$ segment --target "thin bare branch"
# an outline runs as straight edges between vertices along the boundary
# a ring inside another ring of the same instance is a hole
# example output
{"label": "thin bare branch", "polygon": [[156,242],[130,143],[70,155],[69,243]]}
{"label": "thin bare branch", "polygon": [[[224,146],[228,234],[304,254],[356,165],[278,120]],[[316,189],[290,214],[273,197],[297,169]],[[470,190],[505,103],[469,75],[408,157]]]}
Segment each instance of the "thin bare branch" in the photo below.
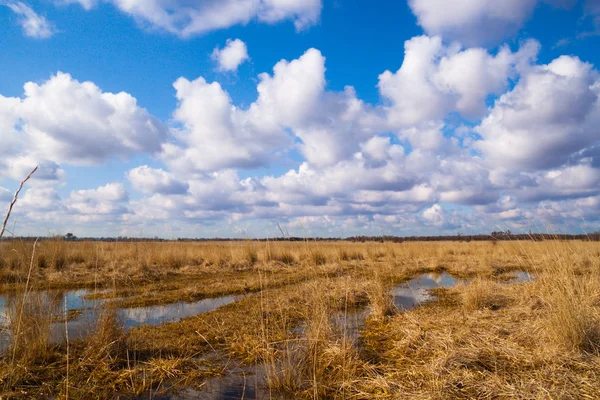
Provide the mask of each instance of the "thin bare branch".
{"label": "thin bare branch", "polygon": [[0,239],[2,238],[6,228],[7,223],[9,219],[13,208],[17,201],[18,197],[18,196],[24,185],[38,169],[37,165],[27,176],[20,184],[10,204],[9,209],[4,220],[1,231],[0,232]]}

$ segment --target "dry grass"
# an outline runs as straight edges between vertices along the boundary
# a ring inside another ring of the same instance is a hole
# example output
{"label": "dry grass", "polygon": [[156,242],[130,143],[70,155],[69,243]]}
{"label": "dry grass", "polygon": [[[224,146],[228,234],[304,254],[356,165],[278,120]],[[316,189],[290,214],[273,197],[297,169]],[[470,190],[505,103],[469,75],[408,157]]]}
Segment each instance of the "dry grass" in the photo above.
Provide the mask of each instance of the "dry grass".
{"label": "dry grass", "polygon": [[502,294],[502,289],[500,284],[493,280],[477,278],[466,286],[462,292],[462,300],[464,307],[467,312],[472,312],[483,309],[497,310],[508,305],[511,301],[507,296]]}
{"label": "dry grass", "polygon": [[[13,344],[14,362],[8,351],[0,361],[0,390],[14,397],[112,398],[116,395],[133,396],[180,387],[201,385],[206,378],[222,372],[231,358],[266,367],[269,388],[293,398],[405,398],[424,399],[481,398],[554,399],[600,398],[600,254],[595,243],[575,242],[425,243],[259,242],[179,243],[74,243],[57,240],[41,242],[31,263],[32,243],[6,242],[0,244],[0,290],[17,292],[15,298],[25,300],[26,308],[16,302],[7,308],[11,314],[22,308],[22,321]],[[112,289],[95,297],[120,298],[107,304],[117,308],[195,300],[234,293],[255,293],[238,302],[176,323],[125,330],[109,307],[86,338],[70,344],[68,358],[66,346],[49,343],[51,304],[22,293],[28,275],[30,288],[103,287]],[[409,312],[397,312],[388,293],[392,287],[419,274],[445,271],[468,282],[449,289],[435,289],[438,300]],[[528,271],[536,277],[532,282],[510,283],[509,273],[521,270]],[[210,354],[222,354],[221,361],[204,357]],[[8,329],[16,330],[15,319],[11,316]]]}

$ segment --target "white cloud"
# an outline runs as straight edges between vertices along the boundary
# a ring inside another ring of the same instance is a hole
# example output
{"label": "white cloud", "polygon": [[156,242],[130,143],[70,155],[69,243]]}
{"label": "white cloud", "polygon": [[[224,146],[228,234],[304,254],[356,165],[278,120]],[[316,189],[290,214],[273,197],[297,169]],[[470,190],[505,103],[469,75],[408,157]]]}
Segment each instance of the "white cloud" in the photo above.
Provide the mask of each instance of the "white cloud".
{"label": "white cloud", "polygon": [[389,114],[390,122],[398,127],[416,125],[443,118],[451,111],[458,111],[468,118],[476,118],[482,116],[486,110],[485,101],[489,95],[500,94],[507,86],[510,77],[514,75],[535,57],[539,45],[533,41],[526,42],[518,52],[512,53],[508,47],[502,47],[495,56],[480,48],[473,48],[462,50],[457,46],[445,46],[440,37],[419,36],[405,42],[405,57],[401,67],[395,74],[387,70],[379,76],[378,86],[382,96],[390,100]]}
{"label": "white cloud", "polygon": [[43,214],[51,211],[55,211],[63,208],[60,197],[56,189],[51,187],[33,187],[25,190],[23,194],[19,199],[18,206],[16,209],[18,214],[27,214],[31,217],[36,218],[40,218],[39,214]]}
{"label": "white cloud", "polygon": [[260,20],[270,23],[275,23],[287,19],[292,19],[297,30],[300,31],[317,23],[319,19],[322,6],[322,0],[262,0],[258,16]]}
{"label": "white cloud", "polygon": [[17,112],[17,109],[20,104],[20,99],[4,97],[0,94],[0,130],[2,134],[0,137],[0,154],[3,158],[7,155],[17,153],[17,148],[20,142],[20,136],[15,127],[19,119]]}
{"label": "white cloud", "polygon": [[124,204],[128,199],[128,195],[122,183],[110,183],[94,189],[72,191],[66,204],[70,212],[83,215],[87,218],[92,218],[96,216],[113,215],[120,215],[126,213],[127,209]]}
{"label": "white cloud", "polygon": [[[180,37],[185,38],[236,25],[244,25],[253,20],[272,24],[288,20],[294,23],[296,30],[301,30],[318,23],[322,6],[321,0],[204,0],[200,1],[178,0],[107,0],[120,10],[136,19],[140,24],[174,34]],[[98,0],[55,0],[58,4],[65,3],[79,3],[86,9],[90,9],[97,4]]]}
{"label": "white cloud", "polygon": [[484,139],[475,145],[482,150],[487,160],[498,166],[509,166],[515,168],[537,169],[558,167],[565,163],[573,154],[583,150],[600,140],[600,134],[597,128],[600,123],[600,82],[598,74],[590,64],[582,62],[576,57],[562,56],[546,65],[537,66],[524,75],[514,89],[500,97],[489,114],[476,130]]}
{"label": "white cloud", "polygon": [[34,153],[27,153],[14,156],[13,155],[6,157],[7,167],[3,172],[3,173],[17,181],[20,181],[25,178],[37,165],[38,169],[32,177],[32,183],[41,184],[46,183],[51,184],[65,177],[65,172],[57,163],[47,160],[40,156]]}
{"label": "white cloud", "polygon": [[381,110],[375,109],[357,98],[355,91],[352,87],[346,87],[344,91],[339,93],[333,92],[325,92],[315,101],[312,116],[304,118],[292,126],[294,134],[301,140],[299,147],[300,151],[310,164],[318,166],[333,165],[340,161],[350,159],[360,148],[361,142],[387,130],[387,124]]}
{"label": "white cloud", "polygon": [[85,201],[89,200],[100,201],[122,201],[127,200],[128,196],[123,184],[119,183],[110,183],[95,189],[79,190],[72,192],[70,198],[75,201]]}
{"label": "white cloud", "polygon": [[0,98],[0,121],[7,129],[9,140],[0,139],[0,152],[4,146],[14,154],[19,152],[26,153],[32,164],[44,161],[77,165],[90,165],[99,164],[112,157],[125,157],[138,153],[152,153],[160,150],[162,142],[166,139],[167,131],[160,121],[138,106],[135,98],[125,92],[117,93],[102,92],[100,88],[91,82],[79,82],[69,75],[60,72],[41,84],[29,82],[24,85],[24,96],[20,99],[12,99]]}
{"label": "white cloud", "polygon": [[[340,92],[327,89],[325,56],[312,48],[296,59],[277,62],[272,72],[259,74],[256,100],[246,107],[237,107],[220,83],[180,78],[174,84],[177,102],[169,131],[126,93],[106,93],[91,82],[80,82],[60,73],[45,82],[26,84],[23,98],[0,98],[0,159],[2,178],[21,179],[36,163],[42,166],[24,203],[28,211],[19,216],[34,230],[38,221],[60,226],[92,226],[107,220],[100,231],[122,232],[187,236],[231,236],[236,232],[265,237],[274,219],[298,233],[301,220],[316,234],[427,234],[484,232],[501,228],[524,230],[528,219],[590,218],[600,207],[600,138],[595,127],[600,126],[600,76],[592,66],[574,57],[561,57],[544,66],[534,64],[539,45],[535,42],[525,42],[517,53],[503,47],[492,53],[484,49],[445,45],[440,38],[421,36],[406,42],[406,57],[399,71],[383,73],[378,87],[386,101],[375,106],[362,101],[350,85]],[[75,190],[64,200],[58,195],[56,182],[67,176],[60,164],[91,165],[139,154],[159,155],[151,164],[128,169],[125,175],[137,193],[130,200],[121,181],[89,190]],[[278,168],[261,172],[261,176],[241,177],[237,170],[274,165]]]}
{"label": "white cloud", "polygon": [[400,137],[409,141],[413,147],[428,150],[440,150],[446,141],[441,130],[444,128],[444,123],[432,121],[421,123],[419,127],[413,127],[400,130],[399,135]]}
{"label": "white cloud", "polygon": [[257,87],[258,99],[245,111],[232,105],[230,97],[217,82],[209,83],[202,77],[192,81],[180,77],[174,84],[179,102],[173,118],[183,126],[176,134],[179,140],[179,144],[168,144],[164,146],[163,158],[171,168],[180,171],[211,171],[227,168],[253,168],[269,164],[274,161],[274,154],[284,149],[289,143],[289,137],[283,128],[297,126],[313,114],[324,88],[324,59],[318,50],[310,49],[298,59],[290,62],[283,60],[275,64],[273,76],[264,73],[259,76],[260,82]]}
{"label": "white cloud", "polygon": [[500,197],[499,188],[492,183],[489,170],[481,158],[475,157],[467,153],[458,153],[450,157],[445,158],[441,160],[439,166],[431,173],[431,180],[437,191],[441,202],[447,203],[471,205],[492,203]]}
{"label": "white cloud", "polygon": [[535,174],[535,184],[524,186],[515,191],[516,196],[522,201],[531,202],[536,202],[544,200],[553,200],[571,198],[585,197],[599,193],[598,185],[600,182],[600,170],[585,164],[568,166],[548,171],[543,171]]}
{"label": "white cloud", "polygon": [[90,10],[95,7],[98,3],[98,0],[53,0],[54,3],[59,6],[73,4],[79,4],[86,10]]}
{"label": "white cloud", "polygon": [[355,89],[349,86],[342,92],[325,91],[325,57],[317,49],[309,49],[299,58],[290,62],[283,60],[275,64],[273,75],[261,74],[257,90],[260,96],[250,110],[260,114],[265,124],[276,124],[290,129],[301,142],[298,147],[309,163],[321,166],[332,165],[339,161],[351,158],[354,153],[359,150],[359,143],[388,128],[383,113],[367,105],[356,97]]}
{"label": "white cloud", "polygon": [[[499,1],[487,0],[409,0],[408,2],[419,23],[429,35],[440,35],[445,39],[451,41],[455,40],[469,46],[487,44],[494,44],[511,35],[515,34],[529,18],[538,3],[543,0],[503,0]],[[567,7],[571,6],[578,0],[545,0],[556,6]]]}
{"label": "white cloud", "polygon": [[135,188],[146,194],[152,194],[156,193],[165,194],[182,194],[186,193],[190,185],[177,179],[172,174],[161,169],[156,169],[145,166],[140,166],[127,172],[126,176]]}
{"label": "white cloud", "polygon": [[177,171],[208,171],[226,168],[252,168],[267,164],[275,152],[286,143],[287,135],[275,124],[263,121],[260,110],[252,107],[246,111],[238,109],[231,104],[231,99],[217,82],[208,83],[201,77],[193,81],[181,78],[176,81],[174,86],[177,91],[178,107],[174,114],[175,120],[184,126],[176,134],[180,143],[164,145],[163,158],[169,166]]}
{"label": "white cloud", "polygon": [[217,62],[219,70],[224,71],[237,71],[238,67],[245,61],[249,59],[246,43],[239,39],[227,39],[225,47],[221,49],[217,47],[214,50],[211,58]]}
{"label": "white cloud", "polygon": [[318,106],[318,102],[324,90],[325,84],[325,59],[319,50],[311,48],[299,58],[290,62],[283,60],[279,61],[274,67],[272,76],[266,73],[259,74],[260,82],[257,87],[259,98],[253,107],[255,112],[263,114],[264,118],[270,121],[274,121],[287,126],[297,126],[313,115]]}
{"label": "white cloud", "polygon": [[439,226],[443,225],[445,222],[445,218],[444,211],[439,204],[435,204],[424,211],[422,215],[428,221],[434,225]]}
{"label": "white cloud", "polygon": [[55,30],[45,17],[39,15],[28,5],[20,1],[6,0],[0,0],[0,5],[3,5],[7,7],[18,16],[18,22],[21,26],[25,35],[25,36],[37,39],[43,39],[51,37],[55,32]]}
{"label": "white cloud", "polygon": [[362,144],[363,152],[356,154],[351,160],[343,160],[333,165],[325,166],[314,166],[306,162],[301,165],[297,171],[293,170],[279,177],[265,177],[260,181],[267,191],[266,198],[271,201],[292,206],[307,205],[322,206],[338,202],[350,211],[350,207],[361,207],[372,202],[381,207],[389,207],[393,203],[381,204],[383,198],[397,202],[411,203],[426,201],[433,198],[433,192],[426,182],[427,171],[437,165],[438,161],[430,154],[424,154],[417,150],[405,156],[403,147],[390,143],[388,138],[386,144],[382,139],[372,139]]}
{"label": "white cloud", "polygon": [[0,202],[6,202],[10,201],[13,197],[13,194],[7,189],[3,187],[0,187]]}

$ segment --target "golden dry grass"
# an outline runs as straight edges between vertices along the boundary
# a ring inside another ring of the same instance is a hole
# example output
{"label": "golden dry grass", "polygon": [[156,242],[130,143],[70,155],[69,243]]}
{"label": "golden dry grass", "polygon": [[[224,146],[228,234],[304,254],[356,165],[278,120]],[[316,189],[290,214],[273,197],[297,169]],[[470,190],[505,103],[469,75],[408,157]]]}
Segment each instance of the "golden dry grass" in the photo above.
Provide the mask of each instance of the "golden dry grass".
{"label": "golden dry grass", "polygon": [[[600,398],[600,254],[596,242],[425,242],[397,243],[287,242],[153,243],[76,243],[47,240],[36,249],[30,279],[31,288],[103,287],[112,289],[96,296],[117,300],[106,303],[112,307],[132,307],[193,300],[228,294],[248,293],[253,295],[214,311],[161,326],[143,326],[125,332],[109,308],[88,338],[65,345],[51,345],[46,339],[49,326],[31,304],[21,316],[27,329],[19,332],[17,363],[6,355],[0,360],[0,385],[3,392],[15,397],[108,398],[146,394],[151,390],[163,390],[202,385],[205,379],[226,370],[228,358],[266,367],[269,388],[290,398],[481,399],[563,399]],[[397,312],[388,293],[392,287],[421,273],[445,271],[466,281],[449,289],[435,289],[438,300],[408,312]],[[0,254],[0,291],[21,291],[29,273],[32,243],[3,242]],[[510,283],[509,273],[526,270],[536,276],[532,282]],[[366,320],[357,333],[355,316],[367,314]]]}

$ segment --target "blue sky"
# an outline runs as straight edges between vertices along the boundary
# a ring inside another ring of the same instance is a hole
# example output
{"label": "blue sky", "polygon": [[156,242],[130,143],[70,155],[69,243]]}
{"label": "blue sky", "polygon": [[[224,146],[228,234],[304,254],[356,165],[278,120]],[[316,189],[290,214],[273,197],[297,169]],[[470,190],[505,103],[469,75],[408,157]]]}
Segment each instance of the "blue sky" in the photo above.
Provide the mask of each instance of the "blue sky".
{"label": "blue sky", "polygon": [[0,169],[0,206],[7,203],[20,178],[33,166],[40,165],[15,214],[14,234],[74,233],[78,235],[193,237],[262,237],[277,234],[276,221],[299,236],[304,228],[310,235],[486,233],[498,229],[525,231],[539,227],[569,232],[598,230],[600,171],[597,166],[600,112],[599,52],[600,2],[593,0],[510,0],[500,3],[483,0],[424,0],[363,2],[336,0],[242,0],[189,2],[184,0],[0,0]]}

